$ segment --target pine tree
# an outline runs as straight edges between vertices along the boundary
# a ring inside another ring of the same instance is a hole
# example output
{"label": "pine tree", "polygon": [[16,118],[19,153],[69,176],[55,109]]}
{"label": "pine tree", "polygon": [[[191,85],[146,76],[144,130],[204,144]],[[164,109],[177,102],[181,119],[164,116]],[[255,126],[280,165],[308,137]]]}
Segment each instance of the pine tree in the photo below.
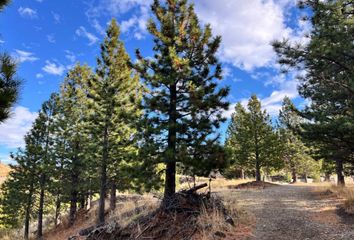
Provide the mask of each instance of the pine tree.
{"label": "pine tree", "polygon": [[289,97],[285,97],[282,104],[282,107],[279,113],[279,129],[282,140],[283,150],[283,156],[285,163],[286,168],[292,173],[293,182],[297,182],[297,174],[302,174],[307,183],[307,176],[312,175],[316,175],[321,169],[320,164],[321,157],[316,160],[310,155],[314,155],[315,145],[310,146],[307,142],[308,147],[302,140],[301,137],[298,133],[298,129],[302,123],[302,119],[294,111],[295,107]]}
{"label": "pine tree", "polygon": [[[109,181],[115,183],[117,177],[124,174],[119,167],[119,163],[123,163],[131,152],[130,146],[132,145],[136,130],[135,123],[141,113],[138,107],[140,103],[140,92],[141,92],[139,80],[134,74],[129,65],[130,59],[125,49],[123,44],[119,39],[119,28],[114,18],[108,27],[104,41],[101,45],[101,55],[97,60],[97,64],[96,77],[89,82],[89,94],[91,102],[92,114],[91,112],[92,127],[91,127],[93,139],[97,144],[96,152],[99,153],[100,159],[99,163],[100,169],[100,194],[98,218],[98,223],[104,223],[105,219],[105,198]],[[110,171],[111,166],[115,166],[114,171]]]}
{"label": "pine tree", "polygon": [[287,40],[275,42],[273,45],[279,57],[279,63],[286,66],[298,70],[304,70],[305,74],[300,80],[300,85],[299,90],[301,96],[311,101],[308,107],[298,113],[306,120],[301,125],[302,130],[301,135],[311,142],[316,142],[317,147],[326,154],[328,159],[332,159],[336,161],[339,184],[344,184],[343,167],[344,162],[353,162],[354,138],[352,133],[354,130],[354,100],[353,96],[354,90],[354,64],[353,66],[354,52],[353,33],[354,27],[352,14],[354,6],[352,1],[348,0],[340,0],[336,1],[302,1],[300,5],[304,10],[304,12],[312,12],[311,16],[307,18],[311,23],[312,29],[309,35],[310,40],[307,44],[291,43]]}
{"label": "pine tree", "polygon": [[282,166],[281,156],[282,150],[279,136],[273,129],[270,118],[266,111],[261,109],[261,104],[257,97],[254,94],[249,101],[247,107],[247,111],[239,102],[235,108],[235,112],[232,117],[227,133],[226,146],[229,150],[234,161],[234,164],[239,165],[246,170],[251,169],[255,170],[256,181],[261,181],[261,169],[267,172],[273,169],[280,169]]}
{"label": "pine tree", "polygon": [[57,113],[58,94],[52,94],[49,100],[43,103],[42,108],[38,116],[33,125],[30,136],[33,137],[36,145],[33,146],[37,149],[38,163],[37,161],[38,172],[37,172],[39,179],[39,198],[38,217],[37,238],[41,239],[43,235],[43,218],[45,203],[45,192],[50,184],[52,174],[55,169],[56,165],[56,161],[52,146],[53,140],[53,129],[56,121],[55,116]]}
{"label": "pine tree", "polygon": [[0,0],[0,11],[2,11],[11,1],[12,0]]}
{"label": "pine tree", "polygon": [[30,220],[35,216],[35,206],[36,200],[35,196],[38,185],[37,170],[37,165],[38,159],[33,151],[32,144],[29,134],[25,136],[26,146],[26,151],[19,151],[15,154],[11,154],[11,158],[17,163],[11,166],[11,171],[6,181],[1,185],[0,212],[0,223],[7,228],[17,228],[21,226],[24,220],[24,239],[29,240],[29,232]]}
{"label": "pine tree", "polygon": [[69,186],[63,194],[67,196],[70,202],[69,219],[70,226],[74,223],[76,215],[80,192],[85,184],[84,177],[85,171],[89,171],[90,162],[87,160],[91,158],[87,154],[92,154],[91,156],[94,160],[94,157],[91,151],[89,151],[90,144],[89,137],[88,125],[89,108],[87,94],[88,96],[88,84],[93,75],[92,71],[87,65],[80,66],[78,63],[74,68],[69,71],[61,87],[60,103],[62,110],[62,121],[60,121],[59,137],[62,141],[59,146],[60,158],[63,158],[63,174]]}
{"label": "pine tree", "polygon": [[[19,91],[21,81],[16,77],[17,66],[15,62],[9,55],[5,54],[1,54],[0,57],[0,123],[7,119],[10,115],[10,110],[13,105],[18,99]],[[0,8],[1,11],[1,5]]]}
{"label": "pine tree", "polygon": [[[229,90],[225,88],[220,88],[214,79],[221,79],[221,66],[215,56],[221,41],[220,37],[213,38],[210,26],[201,27],[192,5],[187,3],[187,0],[169,0],[162,4],[157,0],[151,6],[157,21],[149,20],[148,29],[153,36],[155,45],[153,49],[155,53],[152,59],[144,59],[137,50],[138,63],[134,66],[144,81],[148,90],[144,97],[143,105],[146,111],[147,123],[148,128],[147,132],[158,147],[154,149],[153,155],[158,156],[158,161],[166,163],[164,193],[165,199],[173,195],[176,189],[176,163],[180,161],[183,165],[184,160],[198,148],[208,149],[211,144],[217,143],[218,135],[214,134],[223,118],[221,112],[228,107],[228,103],[223,100],[228,94]],[[185,165],[188,167],[197,166],[199,159],[194,158]]]}

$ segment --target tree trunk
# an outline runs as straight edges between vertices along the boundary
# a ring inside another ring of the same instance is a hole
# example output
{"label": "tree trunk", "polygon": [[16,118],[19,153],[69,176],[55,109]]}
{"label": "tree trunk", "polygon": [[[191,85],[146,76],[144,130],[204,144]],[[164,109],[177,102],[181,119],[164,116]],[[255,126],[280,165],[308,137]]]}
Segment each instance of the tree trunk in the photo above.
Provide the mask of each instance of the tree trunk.
{"label": "tree trunk", "polygon": [[46,178],[45,180],[45,174],[42,173],[40,179],[40,197],[39,201],[38,218],[37,235],[37,240],[38,240],[42,239],[43,235],[43,219],[44,201],[44,187]]}
{"label": "tree trunk", "polygon": [[92,205],[92,190],[90,189],[88,194],[87,205],[87,210],[91,209]]}
{"label": "tree trunk", "polygon": [[29,238],[29,233],[30,215],[30,211],[32,207],[32,202],[33,186],[33,182],[30,187],[30,189],[27,200],[26,209],[25,217],[24,230],[24,240],[28,240]]}
{"label": "tree trunk", "polygon": [[343,170],[344,170],[343,166],[343,162],[342,159],[338,158],[337,160],[336,158],[336,165],[337,181],[337,185],[340,186],[345,186],[345,182]]}
{"label": "tree trunk", "polygon": [[292,183],[296,183],[297,181],[297,176],[296,171],[293,167],[292,172]]}
{"label": "tree trunk", "polygon": [[330,178],[331,174],[327,172],[325,174],[325,182],[330,182]]}
{"label": "tree trunk", "polygon": [[85,207],[85,195],[82,193],[80,196],[80,200],[79,201],[80,205],[80,209],[84,209]]}
{"label": "tree trunk", "polygon": [[307,173],[305,173],[304,176],[305,183],[308,183],[308,180]]}
{"label": "tree trunk", "polygon": [[79,192],[78,191],[79,182],[80,168],[80,159],[78,155],[79,150],[80,146],[78,141],[76,141],[75,144],[75,154],[73,158],[73,166],[71,174],[71,192],[69,216],[69,226],[71,226],[75,223],[77,210],[78,196]]}
{"label": "tree trunk", "polygon": [[254,134],[255,147],[255,151],[256,171],[255,173],[256,177],[256,181],[261,181],[260,163],[259,154],[258,137],[257,129]]}
{"label": "tree trunk", "polygon": [[245,174],[244,169],[241,169],[241,179],[245,179]]}
{"label": "tree trunk", "polygon": [[69,217],[69,226],[71,226],[74,224],[76,216],[77,209],[78,193],[77,187],[78,183],[78,177],[76,172],[74,171],[73,170],[72,176],[72,180],[71,184],[72,184],[70,204]]}
{"label": "tree trunk", "polygon": [[106,195],[107,175],[107,170],[108,150],[108,122],[106,121],[104,130],[103,141],[103,150],[102,154],[101,171],[100,176],[101,174],[100,181],[100,195],[98,213],[98,219],[97,223],[100,224],[104,224],[105,222],[105,199]]}
{"label": "tree trunk", "polygon": [[168,146],[166,152],[166,158],[165,162],[166,162],[165,180],[164,199],[168,198],[175,194],[176,188],[176,150],[176,138],[177,134],[176,133],[177,113],[176,109],[177,103],[177,95],[176,84],[172,84],[170,88],[170,94],[171,92],[170,99],[169,113]]}
{"label": "tree trunk", "polygon": [[258,157],[256,154],[256,174],[255,172],[256,177],[256,181],[261,181],[261,177],[260,166]]}
{"label": "tree trunk", "polygon": [[111,182],[111,186],[110,201],[110,210],[113,211],[115,210],[116,206],[116,199],[117,201],[116,194],[116,184],[114,180]]}
{"label": "tree trunk", "polygon": [[60,214],[61,206],[61,202],[60,195],[58,192],[56,200],[55,216],[54,222],[54,226],[57,227],[58,223],[58,219]]}

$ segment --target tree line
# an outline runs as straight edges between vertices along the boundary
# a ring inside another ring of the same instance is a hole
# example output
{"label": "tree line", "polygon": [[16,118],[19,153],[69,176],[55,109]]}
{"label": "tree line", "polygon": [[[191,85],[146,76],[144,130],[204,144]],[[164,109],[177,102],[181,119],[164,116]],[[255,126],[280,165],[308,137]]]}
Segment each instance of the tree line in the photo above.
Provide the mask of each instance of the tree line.
{"label": "tree line", "polygon": [[262,108],[260,100],[255,95],[251,97],[247,105],[237,104],[229,124],[224,145],[217,130],[226,119],[222,115],[229,105],[226,99],[230,88],[221,87],[218,82],[222,77],[222,67],[216,56],[221,42],[221,36],[213,36],[210,25],[201,25],[192,4],[185,0],[155,0],[151,7],[154,18],[149,21],[147,28],[153,38],[153,57],[144,57],[140,51],[136,51],[136,61],[131,60],[120,38],[119,27],[114,19],[109,24],[100,51],[95,68],[77,63],[67,74],[58,92],[52,94],[43,105],[31,129],[25,137],[25,147],[12,154],[12,158],[15,162],[9,177],[1,187],[0,222],[5,227],[25,226],[24,238],[28,239],[30,221],[37,220],[37,239],[43,236],[43,217],[49,213],[54,213],[54,225],[58,224],[59,215],[68,210],[69,225],[74,224],[79,210],[89,207],[98,196],[97,224],[104,224],[106,211],[105,201],[109,193],[111,211],[116,207],[116,191],[132,190],[142,192],[160,189],[163,183],[163,201],[168,201],[176,191],[176,173],[194,176],[207,176],[213,168],[233,177],[246,175],[254,177],[259,181],[266,175],[281,171],[289,172],[294,183],[300,174],[306,178],[322,169],[328,176],[335,167],[338,177],[338,183],[344,184],[344,166],[351,166],[353,162],[353,94],[354,90],[353,47],[353,3],[347,0],[329,1],[306,1],[300,3],[300,7],[311,13],[307,19],[313,26],[308,43],[302,45],[288,40],[274,42],[273,46],[278,55],[279,63],[288,70],[292,68],[306,73],[299,78],[299,94],[311,102],[303,109],[298,109],[289,98],[285,98],[277,122],[273,121],[267,112]]}

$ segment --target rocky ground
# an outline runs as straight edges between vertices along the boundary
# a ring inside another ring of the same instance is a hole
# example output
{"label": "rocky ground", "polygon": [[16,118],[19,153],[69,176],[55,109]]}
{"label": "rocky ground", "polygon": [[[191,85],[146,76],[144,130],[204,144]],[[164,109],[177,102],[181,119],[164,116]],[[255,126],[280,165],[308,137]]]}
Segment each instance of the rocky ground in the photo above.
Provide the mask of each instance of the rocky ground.
{"label": "rocky ground", "polygon": [[249,240],[316,240],[354,240],[354,217],[348,216],[342,213],[338,208],[340,202],[338,199],[320,195],[314,186],[284,185],[280,185],[261,189],[232,190],[227,194],[232,194],[238,201],[238,205],[253,214],[255,218],[255,224],[253,233]]}

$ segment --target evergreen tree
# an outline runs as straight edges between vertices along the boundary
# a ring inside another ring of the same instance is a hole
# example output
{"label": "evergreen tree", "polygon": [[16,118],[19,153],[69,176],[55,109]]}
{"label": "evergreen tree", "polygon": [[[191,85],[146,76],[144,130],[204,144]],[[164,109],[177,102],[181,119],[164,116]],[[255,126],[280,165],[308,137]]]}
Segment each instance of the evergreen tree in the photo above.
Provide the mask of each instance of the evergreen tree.
{"label": "evergreen tree", "polygon": [[311,12],[311,16],[307,18],[312,23],[312,29],[309,35],[310,40],[307,44],[291,43],[287,40],[275,42],[273,45],[279,56],[279,63],[288,67],[293,67],[297,70],[304,70],[305,74],[300,80],[299,92],[302,97],[311,100],[310,104],[303,110],[298,113],[307,121],[303,121],[301,125],[301,135],[311,142],[316,142],[317,147],[324,152],[327,158],[335,160],[337,165],[338,184],[344,184],[343,167],[344,162],[352,161],[353,157],[354,143],[354,116],[353,112],[354,106],[354,100],[353,96],[354,90],[354,67],[353,63],[354,55],[354,47],[353,36],[354,26],[352,14],[354,6],[352,0],[324,1],[309,1],[299,3],[305,12]]}
{"label": "evergreen tree", "polygon": [[[88,128],[91,126],[88,124],[89,108],[87,94],[88,96],[88,84],[93,75],[92,70],[86,65],[80,66],[78,63],[74,68],[69,71],[61,87],[60,103],[62,110],[62,118],[59,124],[58,137],[61,141],[58,146],[59,158],[61,159],[63,167],[64,183],[67,183],[66,192],[63,192],[70,204],[69,217],[69,224],[72,225],[75,220],[77,210],[77,206],[79,201],[80,190],[83,191],[83,188],[87,179],[84,179],[85,170],[89,172],[90,162],[87,160],[95,157],[90,150],[90,134]],[[91,177],[95,176],[93,173]]]}
{"label": "evergreen tree", "polygon": [[0,11],[2,11],[11,1],[12,0],[0,0]]}
{"label": "evergreen tree", "polygon": [[[153,49],[155,53],[152,59],[144,59],[137,50],[138,63],[134,66],[144,81],[148,90],[145,95],[143,103],[146,114],[147,133],[156,146],[151,154],[157,157],[157,161],[166,163],[164,193],[165,199],[173,195],[176,189],[176,162],[184,163],[199,148],[210,149],[217,141],[218,137],[215,133],[222,119],[222,111],[228,108],[228,103],[223,100],[228,94],[229,90],[225,88],[220,88],[214,79],[221,79],[221,66],[215,56],[221,41],[220,37],[213,38],[210,26],[201,27],[193,6],[185,0],[169,0],[162,4],[159,0],[155,0],[151,7],[156,19],[148,22],[148,30],[153,35],[155,45]],[[200,159],[192,157],[184,166],[190,167],[200,165]]]}
{"label": "evergreen tree", "polygon": [[247,111],[239,102],[235,108],[235,113],[233,113],[227,133],[226,146],[230,153],[234,164],[238,165],[247,170],[251,169],[255,170],[255,176],[257,181],[261,181],[261,169],[267,172],[273,169],[280,169],[282,166],[281,156],[282,150],[279,136],[273,129],[270,118],[266,111],[261,109],[261,104],[257,97],[254,94],[248,102]]}
{"label": "evergreen tree", "polygon": [[26,144],[26,150],[23,152],[19,150],[16,154],[11,154],[11,159],[17,163],[11,166],[11,171],[6,181],[1,185],[0,212],[0,223],[7,228],[18,228],[24,223],[24,239],[29,240],[29,231],[30,221],[35,215],[35,207],[36,199],[35,195],[37,192],[38,183],[37,172],[38,174],[37,165],[38,159],[33,147],[33,143],[29,133],[25,138]]}
{"label": "evergreen tree", "polygon": [[[132,150],[130,146],[132,145],[136,131],[135,123],[141,113],[138,107],[140,103],[140,92],[141,92],[139,80],[132,70],[129,65],[130,59],[124,47],[124,45],[119,39],[119,28],[114,18],[108,27],[104,41],[101,45],[101,55],[97,60],[97,64],[96,77],[89,82],[89,94],[91,107],[92,133],[93,140],[96,144],[96,151],[99,155],[100,177],[100,195],[98,217],[98,223],[104,223],[105,219],[105,198],[109,182],[115,182],[117,177],[124,174],[119,168],[119,164],[127,160],[128,156]],[[111,166],[114,166],[114,172],[110,171]]]}
{"label": "evergreen tree", "polygon": [[[9,55],[5,54],[0,54],[0,123],[7,119],[10,115],[10,110],[14,103],[17,101],[19,93],[20,84],[20,80],[16,76],[17,65],[14,61]],[[1,5],[0,8],[1,10]]]}

